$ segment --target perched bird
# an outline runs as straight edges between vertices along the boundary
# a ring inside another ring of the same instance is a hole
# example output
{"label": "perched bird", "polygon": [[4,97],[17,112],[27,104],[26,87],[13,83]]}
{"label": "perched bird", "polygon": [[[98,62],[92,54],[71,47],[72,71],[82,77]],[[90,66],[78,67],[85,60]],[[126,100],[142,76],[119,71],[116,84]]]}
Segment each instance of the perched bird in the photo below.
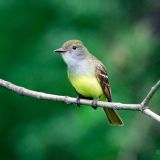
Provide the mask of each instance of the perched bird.
{"label": "perched bird", "polygon": [[[92,105],[95,109],[97,107],[97,103],[96,105],[97,100],[112,102],[111,94],[108,76],[105,67],[102,63],[102,62],[92,55],[83,44],[81,41],[77,40],[70,40],[68,41],[67,41],[63,44],[62,48],[56,49],[55,52],[57,52],[61,54],[63,59],[67,65],[67,70],[69,80],[76,91],[78,95],[77,100],[77,104],[79,104],[79,102],[80,98],[93,99],[93,101]],[[107,116],[110,123],[110,124],[115,125],[123,125],[123,122],[118,114],[115,110],[108,108],[103,108],[105,113]]]}

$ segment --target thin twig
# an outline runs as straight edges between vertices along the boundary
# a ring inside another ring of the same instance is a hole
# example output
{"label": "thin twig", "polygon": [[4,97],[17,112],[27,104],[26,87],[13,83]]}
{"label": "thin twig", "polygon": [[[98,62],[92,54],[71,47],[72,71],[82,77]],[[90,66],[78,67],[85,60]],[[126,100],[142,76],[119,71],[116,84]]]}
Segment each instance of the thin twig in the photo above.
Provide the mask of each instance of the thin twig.
{"label": "thin twig", "polygon": [[160,116],[157,114],[153,112],[149,109],[146,109],[142,112],[144,113],[152,118],[157,121],[160,122]]}
{"label": "thin twig", "polygon": [[153,96],[157,91],[160,87],[160,79],[151,89],[145,98],[142,102],[142,104],[141,102],[142,106],[144,106],[148,105],[149,102]]}
{"label": "thin twig", "polygon": [[[152,88],[148,94],[144,99],[142,103],[138,104],[130,104],[118,103],[108,102],[98,101],[97,103],[98,107],[106,107],[118,110],[134,110],[141,111],[145,114],[160,122],[160,116],[153,112],[146,106],[149,102],[152,97],[158,89],[160,86],[160,81],[158,81]],[[27,89],[23,87],[18,86],[10,82],[0,79],[0,86],[4,88],[12,91],[15,92],[20,95],[31,97],[38,99],[50,100],[55,101],[60,101],[64,102],[68,104],[75,104],[76,102],[76,98],[71,97],[67,96],[63,96],[51,94],[43,93],[44,92],[39,92]],[[80,104],[92,105],[93,100],[81,99],[80,102]]]}

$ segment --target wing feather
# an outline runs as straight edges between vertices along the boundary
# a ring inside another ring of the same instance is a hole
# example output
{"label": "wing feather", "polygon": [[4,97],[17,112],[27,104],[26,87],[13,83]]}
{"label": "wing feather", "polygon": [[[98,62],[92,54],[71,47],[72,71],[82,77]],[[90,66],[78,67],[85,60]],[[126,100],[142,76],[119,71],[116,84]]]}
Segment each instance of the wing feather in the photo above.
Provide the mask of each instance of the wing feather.
{"label": "wing feather", "polygon": [[[99,63],[96,67],[96,76],[99,82],[100,83],[104,93],[109,103],[110,102],[112,101],[112,100],[110,87],[109,82],[108,76],[105,68],[103,65],[104,64]],[[118,114],[115,110],[108,108],[103,108],[105,113],[108,118],[109,122],[113,125],[123,125],[123,122]]]}
{"label": "wing feather", "polygon": [[104,93],[108,100],[108,102],[111,102],[112,100],[111,92],[110,88],[109,81],[106,69],[105,68],[102,64],[98,64],[96,67],[96,76],[99,81],[99,83],[100,83]]}

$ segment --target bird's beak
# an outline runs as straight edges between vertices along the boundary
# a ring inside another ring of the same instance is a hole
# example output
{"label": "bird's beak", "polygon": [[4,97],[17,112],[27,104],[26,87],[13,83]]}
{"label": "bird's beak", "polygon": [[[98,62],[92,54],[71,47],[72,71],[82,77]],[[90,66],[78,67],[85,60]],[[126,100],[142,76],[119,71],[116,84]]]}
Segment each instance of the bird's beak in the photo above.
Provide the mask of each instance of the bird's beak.
{"label": "bird's beak", "polygon": [[63,48],[59,48],[53,51],[55,52],[62,53],[68,51]]}

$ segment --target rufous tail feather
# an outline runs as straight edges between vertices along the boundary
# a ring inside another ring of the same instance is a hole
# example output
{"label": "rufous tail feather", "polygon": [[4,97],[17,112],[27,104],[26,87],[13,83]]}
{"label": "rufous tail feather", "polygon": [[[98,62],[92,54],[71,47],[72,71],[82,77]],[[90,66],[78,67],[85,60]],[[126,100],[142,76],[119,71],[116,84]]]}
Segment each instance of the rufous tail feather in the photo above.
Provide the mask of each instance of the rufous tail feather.
{"label": "rufous tail feather", "polygon": [[111,125],[117,125],[122,126],[123,125],[123,121],[122,120],[116,111],[112,109],[108,108],[103,108],[106,115]]}

